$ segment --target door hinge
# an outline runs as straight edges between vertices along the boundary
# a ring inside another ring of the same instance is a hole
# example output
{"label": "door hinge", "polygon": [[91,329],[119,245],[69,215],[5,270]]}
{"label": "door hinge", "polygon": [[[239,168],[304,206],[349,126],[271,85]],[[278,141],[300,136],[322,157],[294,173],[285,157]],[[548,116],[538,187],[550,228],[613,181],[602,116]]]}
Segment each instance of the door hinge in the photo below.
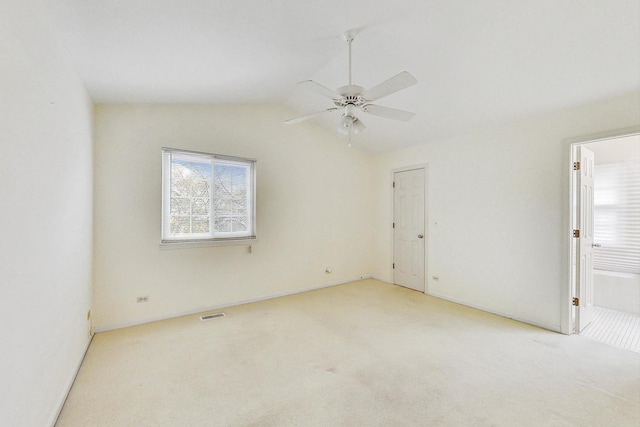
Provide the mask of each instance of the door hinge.
{"label": "door hinge", "polygon": [[579,162],[574,162],[573,165],[573,170],[580,170],[580,162],[578,161]]}
{"label": "door hinge", "polygon": [[573,303],[572,301],[573,306],[579,306],[579,298],[575,297],[573,299]]}
{"label": "door hinge", "polygon": [[393,269],[395,269],[395,263],[393,263],[392,266]]}
{"label": "door hinge", "polygon": [[579,238],[580,236],[580,230],[574,229],[573,232],[573,237],[575,238]]}
{"label": "door hinge", "polygon": [[392,228],[395,228],[395,221],[392,225]]}
{"label": "door hinge", "polygon": [[395,188],[395,181],[392,183],[392,187]]}

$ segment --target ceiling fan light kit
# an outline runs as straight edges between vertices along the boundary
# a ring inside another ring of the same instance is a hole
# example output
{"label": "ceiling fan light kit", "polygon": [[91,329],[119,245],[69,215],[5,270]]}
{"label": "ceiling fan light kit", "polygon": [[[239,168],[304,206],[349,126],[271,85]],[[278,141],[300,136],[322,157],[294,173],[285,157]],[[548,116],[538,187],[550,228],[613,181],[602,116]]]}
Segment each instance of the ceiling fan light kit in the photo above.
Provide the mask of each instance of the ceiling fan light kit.
{"label": "ceiling fan light kit", "polygon": [[349,61],[348,68],[348,85],[340,87],[334,91],[312,80],[301,81],[298,85],[310,91],[332,100],[335,106],[327,109],[286,120],[284,124],[294,124],[323,114],[343,110],[338,128],[341,133],[348,134],[350,139],[351,133],[358,134],[366,128],[357,115],[361,112],[393,120],[408,121],[416,114],[410,112],[372,104],[371,102],[392,94],[404,89],[417,83],[416,78],[406,71],[400,73],[369,89],[365,89],[360,86],[352,84],[351,73],[351,63],[352,59],[351,46],[355,36],[354,30],[343,33],[343,38],[348,44]]}

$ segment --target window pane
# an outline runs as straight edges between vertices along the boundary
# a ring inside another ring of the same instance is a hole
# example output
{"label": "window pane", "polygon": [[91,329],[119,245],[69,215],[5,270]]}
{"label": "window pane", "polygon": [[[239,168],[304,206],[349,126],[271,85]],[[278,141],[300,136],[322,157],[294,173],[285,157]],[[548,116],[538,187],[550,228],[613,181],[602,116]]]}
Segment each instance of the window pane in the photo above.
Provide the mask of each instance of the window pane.
{"label": "window pane", "polygon": [[243,231],[247,231],[247,229],[246,218],[234,218],[232,221],[232,231],[238,232]]}
{"label": "window pane", "polygon": [[238,192],[237,196],[233,201],[233,213],[238,214],[246,214],[247,204],[246,191],[240,191],[242,192]]}
{"label": "window pane", "polygon": [[209,231],[209,217],[207,216],[205,217],[193,217],[192,220],[192,233],[208,233]]}
{"label": "window pane", "polygon": [[232,207],[233,199],[229,197],[219,198],[215,199],[214,206],[216,216],[224,216],[232,214]]}
{"label": "window pane", "polygon": [[172,173],[171,195],[177,197],[188,197],[190,194],[190,188],[188,179],[181,178],[178,173]]}
{"label": "window pane", "polygon": [[194,180],[193,182],[192,191],[192,195],[198,197],[210,197],[210,187],[208,182],[203,180]]}
{"label": "window pane", "polygon": [[196,156],[189,160],[188,156],[182,156],[171,160],[171,188],[170,225],[170,232],[174,234],[206,234],[210,232],[209,216],[210,208],[210,200],[211,162],[205,159],[201,160]]}
{"label": "window pane", "polygon": [[218,232],[230,232],[232,231],[230,218],[226,217],[216,217],[215,224],[215,230]]}
{"label": "window pane", "polygon": [[175,234],[182,233],[190,233],[190,218],[186,217],[172,216],[170,224],[170,232]]}
{"label": "window pane", "polygon": [[216,218],[215,227],[215,232],[244,232],[249,231],[248,225],[249,221],[247,215],[247,201],[249,166],[220,163],[215,163],[214,168],[214,214]]}
{"label": "window pane", "polygon": [[207,197],[207,199],[201,198],[194,198],[192,202],[192,212],[193,214],[202,215],[209,215],[210,201]]}
{"label": "window pane", "polygon": [[182,215],[188,215],[190,212],[190,199],[185,197],[171,197],[171,203],[170,210],[171,214]]}

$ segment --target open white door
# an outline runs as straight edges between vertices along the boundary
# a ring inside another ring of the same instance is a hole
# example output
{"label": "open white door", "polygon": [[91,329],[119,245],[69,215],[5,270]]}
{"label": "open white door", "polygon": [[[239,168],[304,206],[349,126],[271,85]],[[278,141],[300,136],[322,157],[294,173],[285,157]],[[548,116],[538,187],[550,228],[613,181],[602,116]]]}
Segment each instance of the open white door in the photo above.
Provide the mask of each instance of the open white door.
{"label": "open white door", "polygon": [[593,237],[594,225],[593,211],[594,207],[594,153],[583,146],[577,146],[579,163],[575,165],[573,169],[577,169],[577,201],[576,199],[578,229],[573,232],[578,241],[576,248],[577,257],[576,292],[576,298],[573,303],[576,307],[576,333],[581,332],[593,319],[593,302],[594,298],[593,283],[593,249],[594,241]]}
{"label": "open white door", "polygon": [[425,169],[417,169],[394,173],[394,283],[406,287],[420,291],[425,293]]}

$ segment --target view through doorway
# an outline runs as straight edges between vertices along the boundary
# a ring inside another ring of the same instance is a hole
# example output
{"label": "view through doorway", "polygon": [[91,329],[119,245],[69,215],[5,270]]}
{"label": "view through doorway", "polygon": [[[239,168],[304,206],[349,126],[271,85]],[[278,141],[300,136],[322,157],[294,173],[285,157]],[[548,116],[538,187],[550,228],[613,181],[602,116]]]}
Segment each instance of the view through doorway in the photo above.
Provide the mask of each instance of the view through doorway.
{"label": "view through doorway", "polygon": [[572,247],[573,331],[583,336],[640,353],[640,133],[573,144],[572,149],[573,180],[571,193],[573,238]]}

